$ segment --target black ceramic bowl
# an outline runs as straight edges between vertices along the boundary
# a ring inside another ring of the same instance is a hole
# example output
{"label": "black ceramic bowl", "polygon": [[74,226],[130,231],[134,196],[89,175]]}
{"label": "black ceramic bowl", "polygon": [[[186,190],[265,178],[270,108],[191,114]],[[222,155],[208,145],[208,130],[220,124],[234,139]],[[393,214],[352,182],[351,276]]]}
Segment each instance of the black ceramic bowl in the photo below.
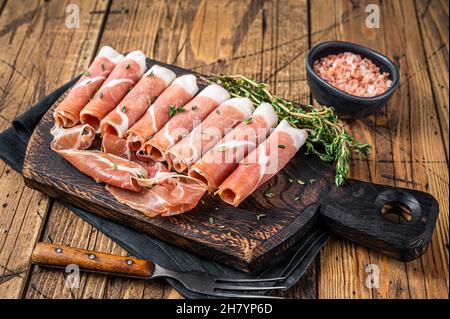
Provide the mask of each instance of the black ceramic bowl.
{"label": "black ceramic bowl", "polygon": [[[385,56],[371,49],[349,42],[333,41],[323,42],[313,47],[308,53],[306,59],[307,80],[313,97],[322,105],[328,106],[332,106],[340,117],[345,119],[360,118],[367,116],[376,112],[386,104],[399,84],[399,72],[397,66]],[[389,77],[392,82],[391,87],[383,94],[372,97],[361,97],[349,94],[336,88],[321,78],[314,72],[313,67],[314,61],[332,54],[347,52],[358,54],[371,60],[379,68],[381,72],[387,72],[391,75]]]}

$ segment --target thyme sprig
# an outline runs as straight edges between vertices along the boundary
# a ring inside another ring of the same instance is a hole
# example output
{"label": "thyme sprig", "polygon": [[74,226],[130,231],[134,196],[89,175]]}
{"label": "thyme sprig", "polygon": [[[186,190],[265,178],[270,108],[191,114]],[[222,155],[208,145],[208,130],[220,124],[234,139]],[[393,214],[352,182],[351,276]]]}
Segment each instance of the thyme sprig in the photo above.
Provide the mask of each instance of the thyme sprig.
{"label": "thyme sprig", "polygon": [[347,131],[334,112],[334,108],[322,106],[317,108],[311,105],[297,104],[286,100],[269,92],[266,84],[257,82],[247,77],[240,75],[212,75],[206,79],[209,83],[213,82],[223,86],[234,97],[248,97],[256,107],[263,102],[271,103],[280,120],[285,119],[294,127],[305,129],[308,133],[308,138],[306,142],[306,154],[316,154],[322,161],[335,162],[336,167],[335,182],[338,186],[344,185],[350,170],[350,152],[358,153],[368,156],[370,152],[371,146],[358,141],[352,136]]}

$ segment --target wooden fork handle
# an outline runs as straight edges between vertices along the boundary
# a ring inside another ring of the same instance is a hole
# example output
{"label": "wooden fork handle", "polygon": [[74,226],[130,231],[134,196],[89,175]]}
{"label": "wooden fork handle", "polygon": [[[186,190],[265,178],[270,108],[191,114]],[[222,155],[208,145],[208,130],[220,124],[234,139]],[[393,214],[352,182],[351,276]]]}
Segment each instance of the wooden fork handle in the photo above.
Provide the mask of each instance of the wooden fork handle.
{"label": "wooden fork handle", "polygon": [[77,265],[81,270],[93,272],[97,272],[136,277],[148,278],[152,276],[155,266],[151,261],[144,260],[123,256],[114,255],[60,245],[40,242],[36,246],[32,254],[32,262],[39,265],[60,268],[64,268],[70,265]]}

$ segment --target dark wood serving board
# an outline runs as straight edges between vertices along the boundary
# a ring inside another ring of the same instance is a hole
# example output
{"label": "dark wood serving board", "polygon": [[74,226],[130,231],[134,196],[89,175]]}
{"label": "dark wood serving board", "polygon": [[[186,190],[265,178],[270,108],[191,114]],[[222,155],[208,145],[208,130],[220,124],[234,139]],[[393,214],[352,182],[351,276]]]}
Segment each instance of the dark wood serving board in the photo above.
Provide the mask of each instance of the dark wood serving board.
{"label": "dark wood serving board", "polygon": [[[347,186],[338,188],[334,186],[334,170],[331,164],[325,163],[313,156],[305,156],[302,148],[281,172],[262,186],[237,208],[228,205],[215,196],[205,195],[202,202],[193,211],[177,216],[151,218],[116,201],[110,193],[105,190],[104,184],[99,184],[76,169],[49,147],[52,138],[50,130],[54,123],[52,115],[53,109],[63,99],[64,94],[45,115],[35,130],[29,142],[24,164],[23,175],[28,186],[102,216],[119,222],[178,246],[241,270],[248,271],[262,267],[290,247],[317,222],[324,223],[334,232],[358,243],[385,253],[402,260],[410,260],[421,255],[430,241],[438,213],[438,205],[435,199],[427,193],[352,180]],[[381,210],[386,202],[399,203],[410,208],[413,218],[406,224],[395,224],[382,217]],[[179,75],[193,72],[149,59],[148,66],[158,63],[167,66]],[[205,83],[199,80],[199,86],[204,87]],[[275,195],[268,198],[267,193]]]}

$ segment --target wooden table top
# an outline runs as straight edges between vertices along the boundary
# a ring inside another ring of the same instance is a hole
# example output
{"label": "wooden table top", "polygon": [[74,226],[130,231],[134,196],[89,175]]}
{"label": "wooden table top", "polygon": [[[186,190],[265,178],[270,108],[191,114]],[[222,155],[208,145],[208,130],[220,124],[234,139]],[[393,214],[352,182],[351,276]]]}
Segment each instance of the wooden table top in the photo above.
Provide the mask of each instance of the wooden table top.
{"label": "wooden table top", "polygon": [[[449,215],[448,196],[449,126],[448,29],[449,5],[447,0],[348,1],[344,0],[221,1],[217,0],[200,1],[190,0],[127,1],[123,0],[25,1],[0,0],[0,131],[6,129],[18,114],[86,68],[100,46],[108,44],[123,52],[140,49],[150,57],[201,72],[241,73],[268,83],[273,91],[289,99],[306,103],[311,101],[305,77],[304,58],[309,47],[324,40],[348,40],[374,48],[397,62],[401,71],[401,84],[388,106],[376,115],[364,119],[347,122],[349,130],[359,138],[372,144],[374,148],[370,158],[352,160],[352,177],[362,180],[421,190],[434,194],[440,205],[440,214],[430,247],[420,259],[407,263],[403,263],[338,238],[330,240],[305,275],[296,286],[280,295],[291,298],[449,298]],[[66,288],[64,273],[30,266],[30,255],[36,241],[48,241],[123,255],[128,253],[100,232],[48,197],[25,187],[21,176],[0,160],[0,298],[180,298],[179,294],[162,280],[143,281],[93,274],[82,274],[80,289]],[[379,288],[366,289],[367,267],[370,263],[379,266],[380,281]],[[367,28],[367,4],[376,4],[380,10],[380,28]],[[73,2],[79,7],[79,28],[71,28],[78,21],[70,19],[76,10],[66,5]]]}

